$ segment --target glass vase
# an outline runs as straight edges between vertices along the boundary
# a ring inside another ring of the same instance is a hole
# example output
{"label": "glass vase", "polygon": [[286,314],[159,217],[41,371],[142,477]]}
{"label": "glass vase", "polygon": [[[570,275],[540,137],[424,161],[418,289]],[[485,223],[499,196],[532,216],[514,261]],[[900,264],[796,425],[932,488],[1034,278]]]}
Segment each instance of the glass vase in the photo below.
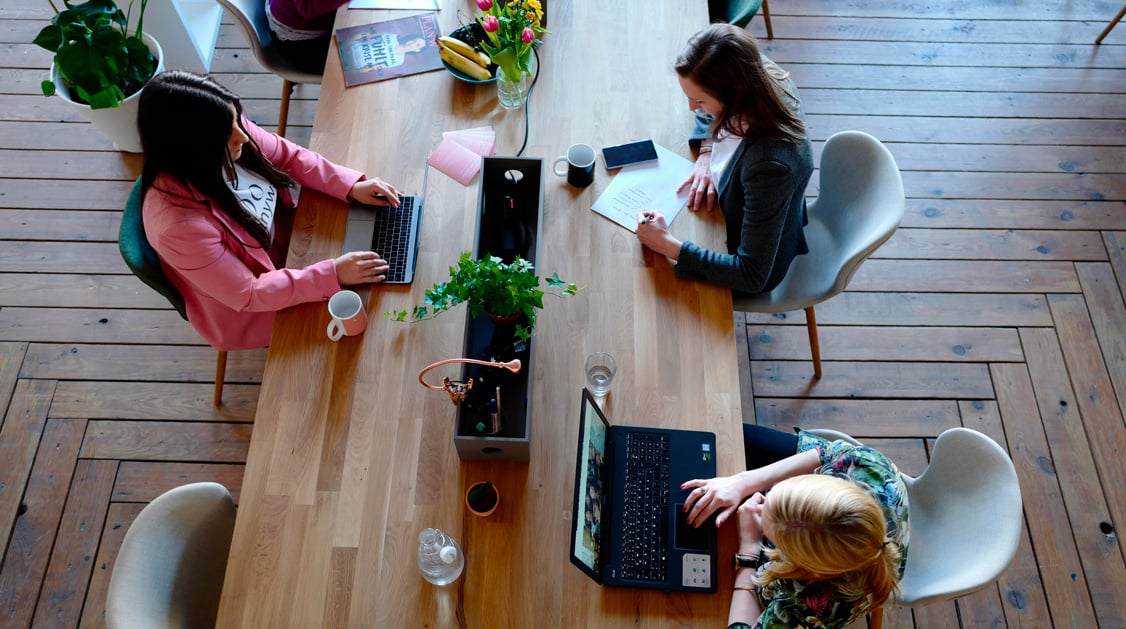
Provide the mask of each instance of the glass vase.
{"label": "glass vase", "polygon": [[525,105],[528,95],[528,91],[535,69],[535,61],[533,57],[531,72],[524,72],[516,70],[518,77],[510,77],[501,67],[497,67],[496,80],[498,100],[501,107],[510,110],[517,110]]}

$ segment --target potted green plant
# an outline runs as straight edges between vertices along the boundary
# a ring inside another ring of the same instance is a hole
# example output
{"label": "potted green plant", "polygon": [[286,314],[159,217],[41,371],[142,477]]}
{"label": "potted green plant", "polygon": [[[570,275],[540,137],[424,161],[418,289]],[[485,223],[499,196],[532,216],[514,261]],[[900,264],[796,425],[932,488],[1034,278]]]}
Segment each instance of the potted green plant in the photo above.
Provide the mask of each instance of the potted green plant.
{"label": "potted green plant", "polygon": [[499,494],[493,483],[486,481],[481,481],[470,486],[466,493],[466,505],[473,514],[483,517],[487,517],[493,513],[499,503]]}
{"label": "potted green plant", "polygon": [[40,83],[44,96],[58,95],[75,106],[121,150],[136,152],[141,150],[136,124],[137,101],[143,85],[162,68],[162,52],[156,40],[142,31],[144,13],[148,0],[141,0],[134,28],[129,29],[134,3],[129,4],[129,15],[124,14],[113,0],[92,0],[79,4],[64,0],[66,8],[53,17],[50,24],[44,27],[32,42],[55,54],[50,78]]}
{"label": "potted green plant", "polygon": [[486,312],[498,325],[515,325],[516,338],[528,340],[535,323],[537,309],[543,309],[543,295],[552,294],[562,297],[573,296],[578,290],[577,284],[564,282],[555,274],[543,280],[546,285],[543,289],[532,263],[518,256],[512,263],[505,263],[500,257],[490,256],[475,261],[469,252],[463,252],[456,267],[450,267],[450,281],[436,284],[425,292],[425,303],[410,310],[385,311],[384,316],[394,321],[417,321],[431,318],[464,302],[468,304],[469,314],[474,317]]}

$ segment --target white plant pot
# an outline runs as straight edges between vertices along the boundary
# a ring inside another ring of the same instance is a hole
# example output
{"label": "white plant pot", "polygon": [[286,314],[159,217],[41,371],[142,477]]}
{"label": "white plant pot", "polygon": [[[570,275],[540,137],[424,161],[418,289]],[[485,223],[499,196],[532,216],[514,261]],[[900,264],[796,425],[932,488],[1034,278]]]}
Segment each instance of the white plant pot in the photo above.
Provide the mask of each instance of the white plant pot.
{"label": "white plant pot", "polygon": [[[116,108],[93,109],[88,105],[74,101],[71,96],[70,91],[60,79],[58,68],[53,63],[49,77],[56,87],[56,94],[72,105],[104,135],[111,141],[117,150],[136,153],[142,152],[140,137],[137,122],[138,104],[143,88],[127,98]],[[143,39],[157,60],[156,73],[163,71],[163,52],[158,42],[145,31]]]}

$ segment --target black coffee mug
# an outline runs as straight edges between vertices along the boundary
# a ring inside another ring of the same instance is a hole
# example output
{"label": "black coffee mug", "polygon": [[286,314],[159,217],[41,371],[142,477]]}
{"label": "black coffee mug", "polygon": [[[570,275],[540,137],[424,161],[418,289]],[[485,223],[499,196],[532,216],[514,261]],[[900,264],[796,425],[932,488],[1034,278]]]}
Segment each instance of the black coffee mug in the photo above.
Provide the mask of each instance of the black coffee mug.
{"label": "black coffee mug", "polygon": [[[556,158],[553,169],[556,175],[561,176],[565,175],[569,184],[576,187],[587,187],[594,181],[594,166],[596,159],[595,149],[589,145],[578,143],[568,148],[567,155]],[[566,171],[561,171],[559,166],[566,162]]]}

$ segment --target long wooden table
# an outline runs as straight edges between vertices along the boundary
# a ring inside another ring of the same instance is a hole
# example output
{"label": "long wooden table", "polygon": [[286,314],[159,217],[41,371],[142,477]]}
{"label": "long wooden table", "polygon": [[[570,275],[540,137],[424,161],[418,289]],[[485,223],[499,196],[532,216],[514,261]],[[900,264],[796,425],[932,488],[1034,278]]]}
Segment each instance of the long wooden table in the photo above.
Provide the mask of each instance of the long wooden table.
{"label": "long wooden table", "polygon": [[[724,289],[676,279],[671,264],[642,249],[634,235],[589,210],[611,177],[599,163],[594,185],[578,191],[550,172],[550,161],[577,141],[602,146],[647,137],[686,156],[691,117],[670,65],[688,37],[706,24],[706,3],[699,0],[612,2],[551,0],[540,77],[529,103],[531,122],[526,156],[545,157],[545,203],[538,269],[581,285],[574,299],[549,298],[537,324],[529,463],[462,462],[453,447],[455,410],[445,394],[419,387],[416,374],[429,362],[462,355],[464,307],[429,321],[406,324],[386,322],[381,313],[420,303],[424,289],[444,278],[461,251],[473,249],[477,189],[430,171],[418,272],[412,285],[363,289],[371,325],[362,336],[333,343],[326,338],[327,312],[323,303],[287,309],[278,316],[263,380],[219,615],[219,627],[385,627],[717,627],[725,624],[732,574],[724,560],[735,547],[731,526],[722,531],[718,594],[682,594],[598,586],[568,562],[579,402],[586,354],[611,351],[620,366],[605,408],[612,422],[710,430],[717,433],[720,474],[742,470],[741,413],[730,293]],[[344,89],[337,55],[329,55],[311,146],[333,160],[382,176],[407,192],[421,192],[425,159],[445,131],[491,124],[498,134],[497,154],[514,155],[524,136],[524,112],[499,109],[494,86],[465,84],[440,71]],[[339,254],[346,221],[342,204],[307,190],[302,195],[288,264],[298,266]],[[434,587],[421,578],[416,562],[418,533],[433,525],[459,541],[468,561],[463,575],[452,587]],[[722,248],[720,216],[684,212],[673,225],[678,236]],[[493,479],[502,495],[499,509],[488,519],[471,516],[462,501],[469,483]],[[404,12],[340,10],[337,27],[403,16]],[[458,25],[457,12],[476,14],[474,3],[445,1],[439,18],[445,33]]]}

